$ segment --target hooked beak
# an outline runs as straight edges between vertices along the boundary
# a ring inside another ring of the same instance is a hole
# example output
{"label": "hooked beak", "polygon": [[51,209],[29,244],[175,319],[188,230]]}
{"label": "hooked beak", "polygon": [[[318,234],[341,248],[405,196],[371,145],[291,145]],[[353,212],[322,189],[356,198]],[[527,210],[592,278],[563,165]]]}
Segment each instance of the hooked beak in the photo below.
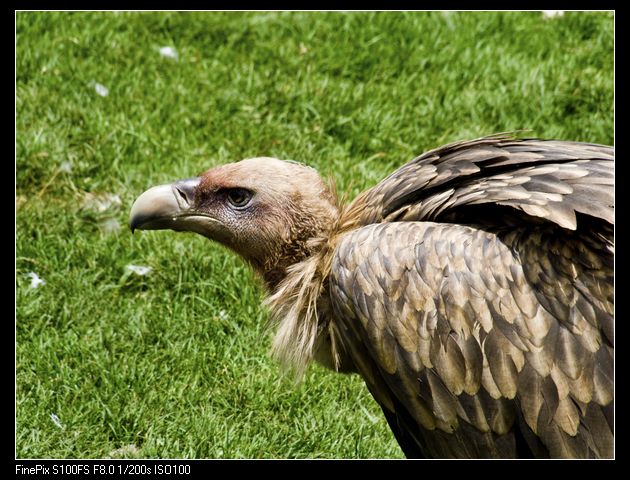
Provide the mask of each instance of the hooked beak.
{"label": "hooked beak", "polygon": [[199,222],[199,217],[203,217],[207,222],[209,218],[196,212],[194,208],[194,192],[200,181],[198,177],[178,181],[172,184],[161,185],[153,187],[141,194],[135,201],[130,212],[129,225],[132,231],[136,229],[145,230],[154,230],[169,229],[177,231],[199,231],[195,224]]}

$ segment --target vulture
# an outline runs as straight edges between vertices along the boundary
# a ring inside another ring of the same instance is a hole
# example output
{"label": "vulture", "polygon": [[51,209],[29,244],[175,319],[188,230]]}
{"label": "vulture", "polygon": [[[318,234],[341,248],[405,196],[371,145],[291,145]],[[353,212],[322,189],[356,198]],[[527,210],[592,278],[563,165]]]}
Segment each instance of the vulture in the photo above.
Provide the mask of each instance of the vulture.
{"label": "vulture", "polygon": [[345,206],[314,169],[301,163],[261,157],[218,166],[197,177],[151,188],[137,198],[130,211],[130,229],[194,231],[231,249],[242,257],[261,277],[275,334],[271,354],[299,377],[313,360],[335,371],[359,374],[381,409],[404,454],[410,458],[612,458],[614,454],[614,182],[614,148],[597,144],[518,137],[506,133],[445,145],[416,157]]}

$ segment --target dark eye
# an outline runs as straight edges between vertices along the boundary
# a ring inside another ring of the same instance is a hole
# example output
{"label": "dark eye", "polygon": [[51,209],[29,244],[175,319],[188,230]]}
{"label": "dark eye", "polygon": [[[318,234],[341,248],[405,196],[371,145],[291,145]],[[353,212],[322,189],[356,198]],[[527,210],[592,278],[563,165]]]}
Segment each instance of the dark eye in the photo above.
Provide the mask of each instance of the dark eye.
{"label": "dark eye", "polygon": [[232,204],[234,207],[241,208],[247,205],[251,199],[253,195],[251,191],[244,189],[237,188],[235,189],[230,189],[227,193],[227,198],[230,204]]}

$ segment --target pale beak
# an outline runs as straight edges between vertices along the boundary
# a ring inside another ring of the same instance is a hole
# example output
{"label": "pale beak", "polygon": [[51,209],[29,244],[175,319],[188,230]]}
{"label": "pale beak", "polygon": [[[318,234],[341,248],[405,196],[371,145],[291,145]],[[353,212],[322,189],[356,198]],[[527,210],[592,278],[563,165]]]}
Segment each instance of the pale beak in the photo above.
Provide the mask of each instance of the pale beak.
{"label": "pale beak", "polygon": [[195,219],[199,220],[199,215],[194,209],[194,192],[200,181],[200,177],[195,177],[160,186],[153,187],[141,194],[134,203],[131,209],[129,223],[132,233],[135,229],[146,230],[152,230],[169,229],[179,231],[198,231],[193,224]]}

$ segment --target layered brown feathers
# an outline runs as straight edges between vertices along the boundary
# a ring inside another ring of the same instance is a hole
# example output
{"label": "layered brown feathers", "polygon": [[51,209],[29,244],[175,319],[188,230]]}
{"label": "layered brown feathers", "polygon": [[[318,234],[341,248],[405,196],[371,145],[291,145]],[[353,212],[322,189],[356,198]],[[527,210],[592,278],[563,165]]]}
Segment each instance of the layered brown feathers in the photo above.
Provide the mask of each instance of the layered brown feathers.
{"label": "layered brown feathers", "polygon": [[278,326],[273,353],[300,373],[321,350],[324,364],[362,375],[408,457],[613,457],[613,249],[613,149],[605,146],[568,142],[516,139],[499,135],[466,142],[459,142],[426,153],[405,165],[344,208],[333,229],[314,242],[314,255],[292,266],[268,302]]}

